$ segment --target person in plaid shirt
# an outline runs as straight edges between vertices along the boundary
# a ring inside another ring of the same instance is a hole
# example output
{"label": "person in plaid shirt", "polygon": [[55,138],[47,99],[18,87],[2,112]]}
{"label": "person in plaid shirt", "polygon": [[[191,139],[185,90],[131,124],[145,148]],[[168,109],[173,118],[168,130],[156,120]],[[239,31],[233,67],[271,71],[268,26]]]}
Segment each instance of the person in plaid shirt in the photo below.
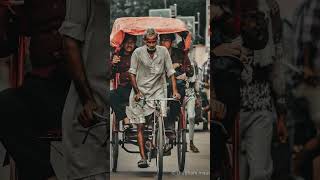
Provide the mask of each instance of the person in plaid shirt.
{"label": "person in plaid shirt", "polygon": [[298,46],[298,50],[296,56],[297,61],[298,59],[298,64],[303,64],[305,79],[312,76],[319,75],[320,65],[320,52],[317,50],[320,46],[320,34],[318,33],[320,30],[320,22],[319,24],[320,18],[319,14],[320,8],[320,2],[316,0],[306,0],[304,7],[303,5],[302,13],[300,17],[300,24],[298,24],[299,29],[298,32],[297,42]]}

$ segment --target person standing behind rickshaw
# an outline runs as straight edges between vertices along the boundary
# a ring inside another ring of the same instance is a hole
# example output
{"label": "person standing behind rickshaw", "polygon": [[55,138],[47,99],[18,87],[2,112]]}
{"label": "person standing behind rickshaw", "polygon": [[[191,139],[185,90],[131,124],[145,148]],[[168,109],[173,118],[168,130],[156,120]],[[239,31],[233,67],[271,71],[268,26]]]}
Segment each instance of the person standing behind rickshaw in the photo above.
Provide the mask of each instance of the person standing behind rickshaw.
{"label": "person standing behind rickshaw", "polygon": [[111,98],[110,104],[115,113],[116,118],[118,121],[123,120],[124,120],[124,125],[128,125],[129,124],[129,120],[126,115],[125,112],[126,105],[129,101],[130,91],[131,93],[132,86],[130,83],[130,76],[128,71],[130,67],[131,56],[136,47],[136,43],[137,39],[136,36],[131,35],[127,33],[123,42],[123,46],[120,51],[119,55],[115,54],[112,57],[112,77],[114,78],[117,72],[118,73],[120,74],[119,79],[119,83],[117,89],[110,91],[110,100]]}
{"label": "person standing behind rickshaw", "polygon": [[198,68],[197,64],[195,60],[193,60],[192,59],[191,64],[194,68],[193,69],[193,76],[188,78],[186,78],[186,95],[187,99],[188,99],[186,103],[187,115],[187,119],[189,123],[189,134],[190,146],[190,150],[195,153],[199,153],[199,152],[198,148],[194,145],[193,141],[194,137],[195,115],[195,112],[197,104],[199,104],[197,99],[199,96],[199,84],[197,74],[198,76]]}

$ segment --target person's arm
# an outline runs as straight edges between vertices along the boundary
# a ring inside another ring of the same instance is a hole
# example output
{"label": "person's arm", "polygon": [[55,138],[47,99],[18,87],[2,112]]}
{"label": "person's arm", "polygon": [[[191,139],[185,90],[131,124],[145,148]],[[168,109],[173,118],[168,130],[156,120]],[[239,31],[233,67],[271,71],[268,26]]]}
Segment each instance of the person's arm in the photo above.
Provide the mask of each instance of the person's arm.
{"label": "person's arm", "polygon": [[285,122],[287,110],[286,97],[286,84],[284,67],[281,61],[284,61],[283,51],[282,36],[282,30],[279,6],[277,2],[273,0],[269,0],[267,3],[269,7],[271,14],[269,14],[271,21],[272,30],[271,32],[273,39],[275,45],[274,46],[275,51],[274,62],[272,66],[272,70],[270,80],[273,93],[275,101],[275,105],[277,113],[277,130],[280,142],[285,143],[287,140],[288,135],[286,125],[286,120]]}
{"label": "person's arm", "polygon": [[195,83],[194,89],[195,89],[196,96],[199,97],[200,93],[200,87],[199,72],[199,68],[196,62],[194,60],[194,66],[193,64],[194,69]]}
{"label": "person's arm", "polygon": [[178,92],[176,81],[176,77],[173,75],[170,76],[170,77],[172,85],[173,98],[174,97],[178,99],[180,99],[180,96]]}
{"label": "person's arm", "polygon": [[196,107],[199,107],[200,103],[200,89],[199,76],[199,72],[197,63],[194,61],[193,60],[194,74],[195,80],[194,84],[194,88],[196,99],[195,103]]}
{"label": "person's arm", "polygon": [[127,71],[131,74],[130,75],[131,84],[136,95],[137,94],[140,92],[137,85],[136,77],[138,65],[138,58],[136,52],[134,51],[131,57],[130,65],[130,69]]}
{"label": "person's arm", "polygon": [[285,143],[287,140],[288,135],[286,125],[287,104],[286,103],[286,85],[285,72],[284,65],[280,61],[284,61],[283,50],[281,42],[277,46],[275,58],[272,66],[272,70],[270,78],[271,86],[275,102],[275,106],[277,114],[277,128],[278,134],[280,141],[281,142]]}
{"label": "person's arm", "polygon": [[139,101],[143,96],[143,95],[140,91],[137,85],[136,76],[135,74],[130,73],[130,78],[132,87],[135,93],[134,99],[136,100],[134,101]]}
{"label": "person's arm", "polygon": [[84,127],[88,127],[94,125],[95,121],[93,117],[93,111],[98,109],[97,104],[93,96],[93,93],[86,75],[86,72],[83,60],[81,46],[82,48],[82,44],[80,44],[85,42],[86,30],[90,13],[88,10],[89,2],[85,0],[66,0],[66,14],[65,19],[61,26],[59,30],[63,36],[64,52],[65,52],[67,68],[81,102],[83,108],[78,117],[80,124]]}
{"label": "person's arm", "polygon": [[130,65],[130,69],[128,71],[130,75],[130,79],[132,87],[135,93],[134,99],[136,100],[134,101],[139,101],[142,96],[143,98],[143,94],[140,91],[137,84],[136,76],[138,68],[138,57],[136,52],[134,51],[131,57]]}
{"label": "person's arm", "polygon": [[119,67],[118,63],[120,62],[120,57],[118,55],[114,54],[113,53],[111,60],[110,59],[111,63],[111,78],[114,79],[117,72],[118,73],[119,71]]}
{"label": "person's arm", "polygon": [[191,62],[189,58],[187,53],[185,53],[184,56],[184,67],[185,65],[184,69],[185,68],[184,70],[186,74],[187,77],[192,77],[194,73],[194,68],[191,64]]}
{"label": "person's arm", "polygon": [[173,67],[172,61],[169,53],[168,50],[165,50],[165,70],[167,74],[167,77],[169,77],[171,81],[172,84],[172,88],[173,96],[177,98],[178,99],[180,99],[180,94],[178,92],[176,81],[176,77],[174,76],[175,72],[175,71]]}
{"label": "person's arm", "polygon": [[217,100],[214,87],[211,87],[210,90],[210,98],[209,105],[206,107],[204,109],[205,112],[210,111],[213,117],[212,118],[218,121],[219,121],[223,120],[226,114],[227,109],[225,104],[218,100]]}
{"label": "person's arm", "polygon": [[80,115],[79,119],[81,124],[85,127],[91,126],[93,122],[92,123],[93,117],[93,111],[97,109],[97,105],[95,100],[93,96],[92,90],[88,81],[85,70],[82,57],[81,54],[80,46],[80,42],[70,37],[66,36],[64,36],[64,46],[67,62],[67,69],[74,84],[84,109],[83,110],[80,114]]}
{"label": "person's arm", "polygon": [[136,76],[135,74],[130,73],[130,79],[133,90],[134,90],[135,94],[139,94],[140,92],[140,91],[137,85]]}
{"label": "person's arm", "polygon": [[[208,63],[205,63],[203,67],[203,71],[202,74],[203,72],[202,79],[203,87],[206,89],[208,89],[210,85],[209,84],[210,77],[209,74],[210,76],[210,71],[209,71],[210,69],[209,64],[210,66],[210,62],[206,62]],[[207,60],[210,61],[210,59]]]}
{"label": "person's arm", "polygon": [[83,61],[81,56],[80,43],[80,42],[70,37],[66,36],[64,36],[64,47],[66,52],[67,64],[67,68],[71,78],[73,81],[75,85],[76,89],[79,94],[80,100],[83,105],[90,101],[94,102],[94,100],[90,86],[86,75],[84,66]]}

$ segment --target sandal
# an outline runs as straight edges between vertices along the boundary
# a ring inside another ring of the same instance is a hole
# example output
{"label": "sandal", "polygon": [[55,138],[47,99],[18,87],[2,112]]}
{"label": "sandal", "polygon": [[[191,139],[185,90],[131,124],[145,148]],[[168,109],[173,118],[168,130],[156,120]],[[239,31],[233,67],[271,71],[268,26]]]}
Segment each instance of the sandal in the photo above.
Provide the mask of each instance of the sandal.
{"label": "sandal", "polygon": [[190,150],[194,153],[199,153],[199,151],[197,147],[193,144],[190,144]]}
{"label": "sandal", "polygon": [[145,168],[149,167],[149,166],[146,159],[140,159],[142,160],[138,161],[138,167],[141,168]]}

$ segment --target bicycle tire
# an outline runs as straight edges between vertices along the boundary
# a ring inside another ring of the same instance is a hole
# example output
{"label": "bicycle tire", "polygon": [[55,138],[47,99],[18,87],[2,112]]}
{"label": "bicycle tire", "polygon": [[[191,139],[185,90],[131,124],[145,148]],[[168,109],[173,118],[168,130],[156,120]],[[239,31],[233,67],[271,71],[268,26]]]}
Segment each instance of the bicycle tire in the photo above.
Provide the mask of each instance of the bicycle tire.
{"label": "bicycle tire", "polygon": [[224,154],[225,158],[222,165],[222,178],[226,180],[230,180],[235,179],[233,172],[233,168],[234,166],[232,164],[232,153],[229,151],[231,151],[228,147],[227,145],[226,145]]}
{"label": "bicycle tire", "polygon": [[[187,148],[186,135],[186,128],[185,130],[182,126],[182,123],[179,118],[178,124],[178,128],[177,145],[177,153],[178,161],[179,171],[182,172],[184,171],[185,165],[185,161]],[[185,122],[185,119],[184,120]]]}
{"label": "bicycle tire", "polygon": [[157,134],[156,138],[157,146],[157,156],[156,160],[157,164],[157,175],[156,179],[158,180],[162,180],[163,172],[163,159],[164,141],[164,137],[163,120],[160,116],[157,122]]}
{"label": "bicycle tire", "polygon": [[[112,144],[111,142],[112,148],[112,162],[111,160],[112,164],[112,172],[116,172],[117,170],[118,161],[119,147],[119,138],[118,131],[114,131],[114,129],[112,129]],[[113,123],[117,123],[115,125],[116,127],[114,128],[119,129],[119,123],[116,122],[115,116],[112,117],[114,117],[113,119]]]}

